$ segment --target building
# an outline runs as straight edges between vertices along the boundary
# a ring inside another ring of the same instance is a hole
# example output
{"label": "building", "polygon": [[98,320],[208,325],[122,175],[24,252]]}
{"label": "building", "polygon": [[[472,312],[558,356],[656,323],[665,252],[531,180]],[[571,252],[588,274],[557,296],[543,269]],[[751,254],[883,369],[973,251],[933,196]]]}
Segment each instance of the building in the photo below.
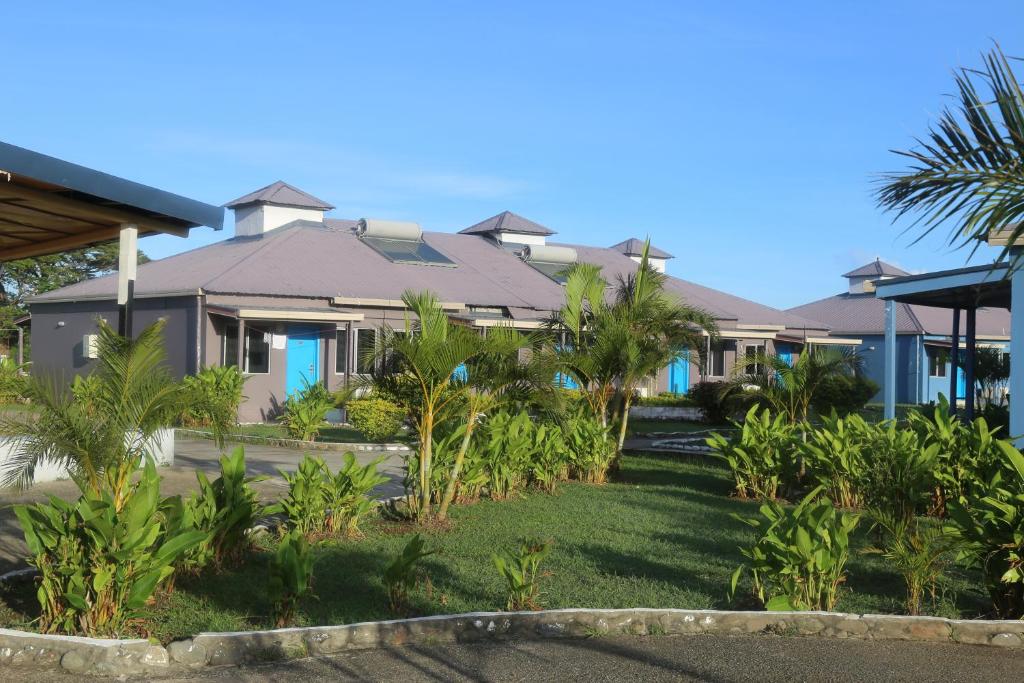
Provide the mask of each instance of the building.
{"label": "building", "polygon": [[[454,318],[483,331],[499,324],[534,330],[563,303],[562,274],[574,262],[597,264],[610,282],[635,270],[644,243],[633,237],[607,248],[553,242],[554,230],[507,211],[455,233],[423,231],[416,223],[328,218],[332,205],[279,181],[226,205],[236,214],[234,238],[140,266],[134,292],[136,328],[164,318],[170,362],[179,376],[215,364],[239,364],[248,378],[240,421],[272,420],[286,397],[309,381],[322,381],[333,390],[367,369],[361,350],[372,344],[379,325],[404,326],[405,313],[400,298],[404,290],[431,290]],[[653,377],[646,390],[683,392],[702,377],[724,380],[739,356],[764,351],[789,355],[806,343],[850,343],[830,337],[827,325],[670,276],[668,290],[717,317],[722,339],[710,349],[707,369],[680,362]],[[70,375],[88,372],[91,366],[89,336],[95,332],[96,319],[116,317],[116,277],[108,275],[38,296],[31,301],[34,371]],[[652,265],[663,271],[672,255],[652,248]]]}
{"label": "building", "polygon": [[[904,302],[895,302],[896,376],[895,400],[900,403],[925,403],[936,401],[940,393],[948,396],[950,392],[951,354],[953,323],[953,310]],[[907,272],[877,259],[844,275],[848,282],[847,291],[825,299],[788,309],[789,313],[816,320],[830,329],[831,334],[861,338],[861,343],[857,347],[864,360],[866,374],[882,388],[884,384],[886,302],[876,297],[876,283],[911,276]],[[997,348],[1009,352],[1010,314],[1006,308],[978,308],[976,315],[977,346]],[[967,390],[962,366],[957,373],[958,399],[963,400]],[[966,316],[960,320],[959,348],[963,348],[966,335]],[[881,390],[874,399],[882,401]]]}

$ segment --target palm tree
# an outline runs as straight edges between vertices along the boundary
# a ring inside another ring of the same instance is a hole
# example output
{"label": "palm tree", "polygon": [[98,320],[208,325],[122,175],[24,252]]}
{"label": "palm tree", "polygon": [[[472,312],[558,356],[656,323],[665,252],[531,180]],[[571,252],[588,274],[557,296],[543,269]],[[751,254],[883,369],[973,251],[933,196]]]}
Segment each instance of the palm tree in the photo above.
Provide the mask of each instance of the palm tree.
{"label": "palm tree", "polygon": [[[437,514],[438,520],[444,520],[457,492],[463,465],[476,426],[481,418],[503,405],[516,401],[549,402],[554,396],[552,378],[558,369],[553,357],[536,349],[535,340],[509,327],[492,327],[482,342],[479,353],[465,362],[464,372],[458,373],[453,386],[463,393],[465,429],[449,475]],[[526,362],[520,362],[519,356],[522,349],[535,350]]]}
{"label": "palm tree", "polygon": [[422,521],[431,515],[431,487],[432,455],[434,428],[450,411],[459,406],[464,394],[464,385],[458,379],[460,368],[482,351],[483,339],[469,328],[453,324],[432,293],[406,291],[401,298],[414,320],[407,313],[405,331],[396,331],[386,326],[379,329],[379,341],[373,352],[379,362],[380,370],[374,373],[372,381],[376,388],[392,395],[407,397],[418,439],[417,492],[419,499],[414,508],[414,514]]}
{"label": "palm tree", "polygon": [[853,350],[817,349],[812,351],[805,347],[792,363],[777,355],[760,352],[755,355],[738,359],[732,373],[732,383],[754,393],[775,412],[786,415],[789,422],[794,424],[807,420],[815,393],[823,383],[836,375],[858,373],[862,368],[862,359]]}
{"label": "palm tree", "polygon": [[1014,74],[1008,59],[997,45],[984,59],[984,70],[962,68],[954,74],[957,90],[956,105],[943,111],[938,123],[916,149],[895,152],[911,160],[910,170],[884,174],[877,195],[881,207],[896,212],[896,218],[912,212],[921,214],[914,222],[924,228],[919,240],[948,219],[956,222],[948,237],[949,245],[961,247],[973,242],[980,244],[994,231],[1009,230],[1009,240],[999,258],[1005,258],[1013,246],[1023,242],[1024,220],[1024,91]]}
{"label": "palm tree", "polygon": [[37,466],[49,464],[65,467],[83,492],[110,492],[119,511],[129,491],[131,475],[151,453],[157,432],[172,425],[174,419],[182,410],[181,391],[167,367],[163,335],[163,321],[146,328],[135,340],[120,337],[102,320],[98,332],[98,366],[86,381],[76,383],[77,391],[50,378],[33,375],[27,381],[27,394],[38,408],[35,414],[20,418],[8,416],[0,419],[0,433],[13,441],[13,455],[3,468],[3,484],[26,488],[32,484]]}

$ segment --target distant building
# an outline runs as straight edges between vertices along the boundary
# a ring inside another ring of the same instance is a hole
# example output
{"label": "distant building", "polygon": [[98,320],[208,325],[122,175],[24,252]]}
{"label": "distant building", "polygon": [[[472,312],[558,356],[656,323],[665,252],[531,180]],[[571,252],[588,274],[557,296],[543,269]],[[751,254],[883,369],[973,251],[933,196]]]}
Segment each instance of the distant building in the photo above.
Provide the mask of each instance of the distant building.
{"label": "distant building", "polygon": [[[555,231],[507,210],[456,233],[423,231],[416,223],[326,218],[332,205],[280,181],[227,204],[235,213],[236,234],[233,238],[140,266],[135,289],[136,329],[164,317],[170,361],[179,377],[210,365],[239,365],[248,378],[239,419],[249,422],[273,419],[286,397],[308,382],[323,381],[331,390],[368,370],[361,350],[374,343],[376,328],[385,324],[400,329],[406,317],[400,299],[404,290],[430,290],[438,296],[452,319],[482,331],[499,324],[534,330],[564,302],[563,273],[574,262],[599,265],[609,282],[635,271],[644,243],[631,237],[609,248],[551,242]],[[644,391],[685,393],[700,378],[725,379],[737,358],[759,351],[789,355],[807,343],[844,343],[830,338],[827,325],[671,276],[668,291],[715,316],[721,328],[721,342],[710,347],[708,368],[680,361],[650,380]],[[88,372],[93,364],[87,341],[99,318],[116,319],[116,277],[107,275],[32,298],[32,360],[36,371],[62,373],[66,376]],[[662,272],[671,255],[652,246],[651,264]]]}
{"label": "distant building", "polygon": [[[897,303],[896,317],[897,325],[897,403],[926,403],[937,400],[939,393],[949,395],[950,352],[952,340],[952,312],[948,309]],[[862,341],[858,348],[865,362],[866,374],[881,387],[884,379],[884,361],[885,301],[874,298],[875,282],[910,274],[878,259],[843,275],[848,281],[847,291],[825,299],[788,309],[790,313],[815,320],[828,327],[832,335],[859,337]],[[1005,353],[1009,351],[1010,315],[1008,309],[982,308],[977,311],[977,346],[998,348]],[[958,373],[958,399],[964,399],[966,390],[962,367]],[[965,317],[961,316],[960,343],[963,347]],[[880,391],[875,400],[880,401],[882,396]]]}

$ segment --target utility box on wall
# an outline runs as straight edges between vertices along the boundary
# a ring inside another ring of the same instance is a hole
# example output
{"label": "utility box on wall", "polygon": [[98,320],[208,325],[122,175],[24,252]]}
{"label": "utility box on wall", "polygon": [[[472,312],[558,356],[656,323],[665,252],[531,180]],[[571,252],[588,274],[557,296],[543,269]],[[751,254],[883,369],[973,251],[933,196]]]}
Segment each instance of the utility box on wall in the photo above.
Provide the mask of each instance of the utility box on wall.
{"label": "utility box on wall", "polygon": [[83,336],[82,345],[82,351],[84,358],[90,359],[94,359],[98,358],[98,335],[94,334],[87,334]]}

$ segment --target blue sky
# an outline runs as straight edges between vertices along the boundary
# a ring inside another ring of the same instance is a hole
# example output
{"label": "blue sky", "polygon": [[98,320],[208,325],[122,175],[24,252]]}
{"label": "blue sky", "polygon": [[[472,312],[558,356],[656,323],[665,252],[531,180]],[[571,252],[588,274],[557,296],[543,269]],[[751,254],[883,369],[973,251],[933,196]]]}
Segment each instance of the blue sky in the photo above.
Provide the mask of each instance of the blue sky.
{"label": "blue sky", "polygon": [[[280,178],[337,205],[334,216],[412,219],[433,230],[455,231],[507,208],[549,226],[565,241],[610,245],[627,237],[650,235],[656,245],[677,255],[669,273],[779,307],[798,305],[842,290],[840,274],[879,255],[912,271],[964,265],[967,252],[949,252],[938,233],[917,245],[876,208],[871,193],[874,174],[902,166],[887,150],[909,146],[948,101],[953,67],[977,64],[995,39],[1011,54],[1023,54],[1024,3],[988,1],[981,12],[962,2],[804,2],[593,2],[69,3],[18,3],[5,9],[0,35],[5,68],[0,139],[219,205]],[[188,240],[163,236],[144,239],[141,247],[156,258],[232,235],[230,221],[223,233],[200,229]]]}

